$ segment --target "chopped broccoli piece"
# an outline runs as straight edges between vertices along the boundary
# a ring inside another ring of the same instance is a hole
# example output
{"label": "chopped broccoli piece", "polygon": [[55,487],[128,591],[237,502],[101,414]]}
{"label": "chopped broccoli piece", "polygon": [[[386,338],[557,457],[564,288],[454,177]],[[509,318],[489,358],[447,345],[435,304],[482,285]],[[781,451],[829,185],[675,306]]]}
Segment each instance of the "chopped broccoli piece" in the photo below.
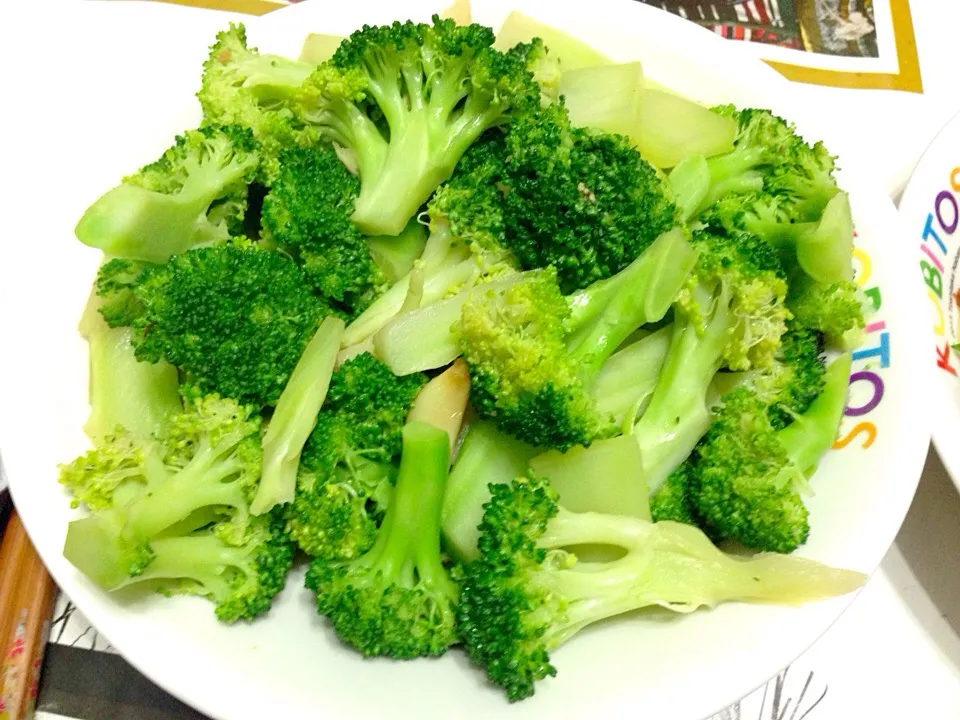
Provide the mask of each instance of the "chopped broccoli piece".
{"label": "chopped broccoli piece", "polygon": [[245,26],[231,23],[228,30],[218,33],[204,66],[201,88],[197,93],[205,124],[237,125],[249,129],[263,146],[265,158],[259,176],[269,183],[277,171],[277,155],[283,147],[315,145],[318,133],[298,116],[296,101],[300,88],[314,70],[314,65],[271,54],[260,54],[256,48],[248,47]]}
{"label": "chopped broccoli piece", "polygon": [[302,455],[295,497],[287,512],[288,524],[292,538],[308,555],[334,560],[352,559],[367,551],[373,543],[379,521],[389,503],[396,474],[396,462],[401,450],[401,431],[408,412],[426,379],[419,374],[399,378],[369,353],[363,353],[345,362],[333,375],[326,398]]}
{"label": "chopped broccoli piece", "polygon": [[312,293],[296,263],[284,255],[239,240],[226,245],[194,249],[175,256],[163,265],[147,268],[136,282],[133,291],[144,312],[135,322],[133,340],[137,359],[154,362],[163,359],[182,369],[202,392],[211,392],[258,405],[272,405],[277,401],[306,345],[318,326],[320,319],[330,312],[324,301]]}
{"label": "chopped broccoli piece", "polygon": [[345,346],[357,344],[374,335],[402,312],[431,307],[440,300],[460,291],[516,272],[516,260],[503,246],[502,194],[497,190],[496,179],[502,166],[501,145],[495,133],[486,136],[472,146],[460,162],[453,177],[436,191],[428,206],[429,234],[422,253],[408,272],[378,298],[348,326],[344,339]]}
{"label": "chopped broccoli piece", "polygon": [[442,562],[440,547],[440,514],[448,475],[450,451],[448,434],[425,421],[407,422],[402,431],[402,452],[395,492],[372,547],[358,558],[343,563],[320,558],[312,562],[307,575],[307,587],[317,592],[317,610],[327,617],[342,640],[366,656],[385,656],[401,659],[441,655],[457,640],[455,613],[458,591]]}
{"label": "chopped broccoli piece", "polygon": [[[798,135],[794,126],[768,110],[751,108],[738,109],[731,104],[713,108],[719,115],[736,119],[738,127],[733,150],[725,154],[711,157],[706,161],[709,172],[703,179],[708,187],[699,189],[695,183],[675,188],[703,199],[691,214],[697,215],[724,196],[757,192],[780,196],[780,210],[795,222],[817,221],[828,201],[839,191],[833,176],[835,160],[821,143],[810,146]],[[678,205],[689,207],[684,198],[679,198]]]}
{"label": "chopped broccoli piece", "polygon": [[60,481],[93,510],[94,515],[70,523],[64,548],[66,559],[106,591],[149,580],[165,593],[192,593],[210,597],[216,604],[216,615],[225,622],[254,618],[268,609],[273,597],[281,590],[292,561],[292,547],[278,515],[251,516],[250,503],[260,478],[260,419],[250,409],[230,400],[213,395],[188,398],[185,411],[172,419],[167,436],[163,440],[139,441],[122,432],[62,469]]}
{"label": "chopped broccoli piece", "polygon": [[471,373],[471,401],[478,414],[492,419],[507,433],[541,448],[565,450],[617,432],[611,418],[600,415],[589,389],[608,357],[640,326],[663,318],[697,258],[683,234],[677,229],[662,236],[622,272],[568,298],[562,297],[552,267],[537,273],[499,293],[491,292],[463,304],[459,329],[463,354]]}
{"label": "chopped broccoli piece", "polygon": [[241,226],[247,205],[247,186],[260,165],[260,148],[248,131],[236,126],[207,126],[178,136],[174,145],[160,158],[103,195],[86,210],[75,229],[76,236],[84,244],[101,250],[108,255],[153,262],[164,262],[172,255],[195,247],[223,242]]}
{"label": "chopped broccoli piece", "polygon": [[691,494],[701,515],[722,537],[735,539],[748,547],[762,551],[791,552],[804,543],[809,535],[808,513],[801,495],[824,453],[833,445],[846,400],[851,355],[845,354],[833,361],[825,371],[823,392],[784,428],[777,431],[771,422],[767,404],[761,396],[748,387],[739,388],[725,396],[715,420],[697,450],[697,459],[691,475]]}
{"label": "chopped broccoli piece", "polygon": [[344,324],[340,318],[328,317],[320,325],[314,336],[307,345],[277,403],[263,438],[263,471],[257,494],[252,503],[252,511],[258,515],[293,501],[302,451],[312,431],[327,392],[337,358]]}
{"label": "chopped broccoli piece", "polygon": [[787,286],[775,249],[757,237],[745,234],[717,236],[702,231],[694,236],[694,246],[699,252],[697,267],[674,307],[673,337],[658,380],[647,407],[632,429],[640,446],[650,492],[656,492],[664,481],[687,457],[710,425],[709,393],[714,376],[720,369],[745,370],[770,366],[779,347],[789,314],[784,305]]}
{"label": "chopped broccoli piece", "polygon": [[308,278],[324,296],[340,304],[352,316],[363,310],[384,288],[386,281],[373,260],[366,240],[353,225],[350,219],[360,182],[347,170],[330,147],[289,148],[281,152],[279,159],[279,172],[264,200],[262,216],[264,234],[269,241],[293,253],[300,262]]}
{"label": "chopped broccoli piece", "polygon": [[449,477],[442,512],[442,527],[445,546],[460,562],[477,559],[479,528],[483,515],[483,507],[490,497],[490,485],[507,483],[526,472],[530,460],[541,452],[534,447],[502,432],[489,420],[475,419],[468,427]]}
{"label": "chopped broccoli piece", "polygon": [[644,160],[625,137],[572,127],[561,101],[539,112],[518,117],[509,127],[505,138],[506,168],[497,186],[501,191],[506,244],[526,270],[554,265],[563,293],[569,293],[620,272],[656,238],[678,224],[678,214],[666,185],[654,168]]}
{"label": "chopped broccoli piece", "polygon": [[[640,518],[596,513],[574,513],[558,505],[555,492],[543,480],[522,478],[511,483],[491,486],[492,500],[486,505],[480,532],[480,558],[464,568],[458,612],[459,631],[471,659],[485,670],[490,681],[502,687],[512,702],[532,696],[537,682],[556,673],[549,654],[586,626],[603,619],[656,604],[681,613],[731,600],[797,603],[844,594],[862,585],[866,578],[860,573],[834,569],[803,558],[771,555],[742,560],[719,551],[699,529],[674,522],[651,523]],[[624,550],[618,559],[602,562],[581,562],[571,548],[598,545]]]}
{"label": "chopped broccoli piece", "polygon": [[450,177],[462,155],[483,132],[538,104],[539,92],[522,53],[502,53],[492,48],[493,31],[480,25],[457,26],[454,21],[433,17],[432,25],[409,22],[362,28],[343,41],[330,61],[318,67],[305,84],[301,96],[303,118],[329,140],[347,149],[355,157],[362,185],[352,218],[365,234],[397,235],[438,186]]}

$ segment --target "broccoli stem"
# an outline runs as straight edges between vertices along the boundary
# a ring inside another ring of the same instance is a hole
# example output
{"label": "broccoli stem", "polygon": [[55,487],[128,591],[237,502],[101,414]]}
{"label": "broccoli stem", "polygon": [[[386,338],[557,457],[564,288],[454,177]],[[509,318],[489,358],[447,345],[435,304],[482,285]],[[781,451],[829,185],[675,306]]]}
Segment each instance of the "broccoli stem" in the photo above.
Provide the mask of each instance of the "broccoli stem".
{"label": "broccoli stem", "polygon": [[374,544],[370,551],[354,562],[378,570],[384,580],[403,583],[408,588],[418,584],[456,598],[456,589],[442,566],[440,548],[441,509],[449,471],[450,448],[447,432],[421,420],[415,420],[404,425],[401,460],[394,495]]}
{"label": "broccoli stem", "polygon": [[[397,236],[439,185],[449,179],[458,160],[494,118],[494,112],[477,112],[467,103],[458,119],[448,124],[443,114],[456,106],[461,98],[456,96],[446,98],[440,93],[450,93],[451,87],[433,87],[429,100],[411,92],[410,103],[423,104],[410,110],[402,98],[396,98],[400,107],[394,107],[394,103],[380,103],[390,127],[390,143],[381,169],[374,182],[363,182],[351,219],[364,234]],[[378,99],[385,95],[392,98],[394,93],[380,93]],[[456,75],[456,71],[448,69],[445,74]]]}
{"label": "broccoli stem", "polygon": [[399,236],[376,236],[367,238],[367,243],[374,262],[389,282],[396,283],[413,269],[415,261],[420,258],[424,251],[427,239],[427,233],[425,227],[415,217],[407,225]]}
{"label": "broccoli stem", "polygon": [[90,414],[83,430],[94,443],[98,444],[122,427],[134,439],[145,442],[164,433],[169,420],[183,410],[178,388],[179,380],[176,368],[162,360],[156,363],[143,362],[136,360],[131,340],[133,331],[128,327],[109,328],[98,310],[103,301],[93,289],[80,324],[81,335],[87,339],[89,351],[89,394]]}
{"label": "broccoli stem", "polygon": [[845,408],[852,360],[851,354],[845,353],[834,360],[825,371],[823,388],[820,394],[809,406],[803,414],[795,416],[790,425],[778,431],[777,435],[791,461],[787,467],[806,476],[813,472],[823,456],[833,445]]}
{"label": "broccoli stem", "polygon": [[418,270],[424,274],[420,302],[421,306],[429,305],[441,299],[452,289],[470,285],[479,275],[481,266],[471,258],[470,250],[454,239],[445,227],[431,232],[427,240],[423,253],[414,268],[382,294],[347,327],[342,337],[342,348],[359,344],[376,333],[402,310],[411,288],[411,281]]}
{"label": "broccoli stem", "polygon": [[526,472],[530,460],[539,453],[538,449],[499,431],[493,421],[475,420],[470,425],[460,448],[448,481],[442,509],[442,528],[445,546],[459,560],[465,562],[476,559],[480,525],[484,512],[483,506],[490,500],[489,485],[508,483]]}
{"label": "broccoli stem", "polygon": [[338,318],[328,317],[321,324],[305,349],[279,399],[263,440],[263,472],[257,493],[251,505],[252,514],[259,515],[267,512],[274,507],[293,501],[302,450],[313,428],[329,387],[344,330],[344,322]]}
{"label": "broccoli stem", "polygon": [[707,399],[712,380],[721,366],[724,346],[733,321],[729,308],[729,290],[723,285],[714,301],[716,309],[702,333],[684,315],[678,315],[674,323],[670,347],[648,406],[632,430],[640,446],[649,492],[654,493],[671,473],[683,462],[710,426],[711,415]]}
{"label": "broccoli stem", "polygon": [[247,566],[251,560],[249,548],[230,546],[211,532],[194,535],[157,538],[150,542],[153,559],[143,573],[129,578],[123,585],[149,580],[174,579],[194,581],[218,601],[225,599],[231,592],[231,577],[225,570]]}
{"label": "broccoli stem", "polygon": [[577,446],[564,453],[552,450],[531,459],[529,465],[536,474],[548,479],[564,507],[574,512],[600,512],[651,519],[649,496],[643,477],[642,460],[637,443],[629,434],[595,441],[588,447]]}
{"label": "broccoli stem", "polygon": [[572,310],[571,325],[574,331],[567,342],[571,355],[580,366],[582,379],[591,382],[605,362],[630,335],[643,325],[662,319],[673,303],[677,293],[696,263],[697,253],[686,239],[682,230],[674,229],[658,237],[644,252],[622,271],[608,279],[592,285],[568,300]]}
{"label": "broccoli stem", "polygon": [[544,636],[547,648],[557,647],[589,624],[625,612],[655,605],[664,605],[674,611],[684,612],[730,600],[798,603],[846,593],[862,585],[865,578],[861,573],[831,568],[803,558],[774,554],[761,555],[746,559],[729,555],[718,549],[701,530],[688,525],[667,521],[654,524],[639,519],[596,513],[575,513],[560,508],[537,545],[548,550],[587,544],[608,544],[628,550],[622,558],[604,563],[578,563],[567,569],[540,568],[532,579],[533,586],[553,592],[567,602],[563,619],[552,622]]}
{"label": "broccoli stem", "polygon": [[594,399],[598,412],[606,416],[611,416],[618,425],[626,426],[625,433],[636,422],[637,418],[645,409],[656,386],[671,343],[672,325],[668,325],[643,338],[632,343],[614,353],[601,368],[590,388],[590,394]]}

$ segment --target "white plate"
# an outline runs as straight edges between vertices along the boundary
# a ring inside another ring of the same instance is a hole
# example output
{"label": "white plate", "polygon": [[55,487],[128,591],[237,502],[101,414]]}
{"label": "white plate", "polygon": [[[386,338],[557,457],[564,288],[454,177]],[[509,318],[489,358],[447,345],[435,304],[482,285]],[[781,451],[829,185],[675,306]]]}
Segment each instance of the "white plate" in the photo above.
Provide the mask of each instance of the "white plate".
{"label": "white plate", "polygon": [[919,271],[928,299],[928,316],[931,320],[934,336],[927,348],[928,371],[936,378],[928,412],[932,417],[932,432],[934,444],[954,484],[960,489],[960,355],[949,347],[960,339],[960,278],[957,273],[960,259],[960,120],[958,114],[946,124],[921,157],[902,195],[899,206],[907,233],[905,237],[914,254],[914,271]]}
{"label": "white plate", "polygon": [[[128,660],[165,689],[216,718],[400,717],[407,718],[522,718],[647,717],[682,720],[700,719],[739,699],[782,668],[819,637],[849,604],[853,596],[799,608],[730,605],[668,622],[627,618],[588,630],[554,655],[559,677],[540,684],[535,698],[510,706],[456,650],[438,662],[365,661],[341,648],[313,610],[313,599],[295,574],[270,615],[256,624],[227,627],[216,623],[210,605],[196,597],[125,602],[98,591],[67,564],[60,554],[67,522],[75,514],[56,482],[57,464],[85,450],[86,352],[75,328],[98,257],[73,239],[72,230],[84,207],[123,175],[156,156],[176,133],[198,119],[190,94],[196,89],[206,46],[225,19],[198,12],[190,17],[149,4],[66,3],[43,24],[43,44],[57,53],[34,52],[31,73],[13,73],[11,95],[18,98],[17,128],[5,138],[5,177],[17,181],[8,191],[0,256],[0,385],[0,441],[11,487],[28,530],[58,583]],[[840,183],[850,191],[864,263],[859,276],[883,298],[867,347],[886,339],[889,363],[865,356],[857,360],[850,403],[856,414],[844,419],[839,451],[830,453],[812,482],[817,494],[810,500],[812,535],[802,554],[831,564],[873,572],[893,540],[915,490],[929,440],[926,405],[930,334],[923,289],[913,269],[913,247],[903,243],[892,201],[867,180],[845,170]],[[517,7],[593,42],[617,59],[641,59],[650,76],[704,101],[771,107],[796,121],[808,136],[830,140],[830,132],[790,102],[790,86],[764,65],[683,20],[635,2],[598,0],[586,4],[485,1],[476,18],[496,27],[509,8]],[[364,23],[428,17],[443,1],[308,3],[247,23],[251,40],[261,48],[296,55],[307,31],[346,33]],[[45,71],[55,84],[36,84]]]}

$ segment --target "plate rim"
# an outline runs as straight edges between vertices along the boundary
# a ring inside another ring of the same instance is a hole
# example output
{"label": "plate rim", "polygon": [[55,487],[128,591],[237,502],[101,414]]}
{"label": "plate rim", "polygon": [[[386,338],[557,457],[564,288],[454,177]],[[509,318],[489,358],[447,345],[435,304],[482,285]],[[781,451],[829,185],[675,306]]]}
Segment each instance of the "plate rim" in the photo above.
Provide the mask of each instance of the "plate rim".
{"label": "plate rim", "polygon": [[[960,493],[960,446],[948,432],[956,433],[960,424],[960,409],[947,393],[933,393],[933,400],[938,418],[949,421],[932,423],[931,434],[931,441],[953,485]],[[907,221],[907,211],[912,209],[904,206],[913,204],[915,194],[919,193],[919,184],[936,162],[938,149],[954,133],[960,138],[960,108],[949,117],[937,131],[921,154],[909,176],[897,203],[898,213]],[[949,384],[949,379],[941,376],[934,367],[930,367],[931,377],[937,377],[938,385]]]}

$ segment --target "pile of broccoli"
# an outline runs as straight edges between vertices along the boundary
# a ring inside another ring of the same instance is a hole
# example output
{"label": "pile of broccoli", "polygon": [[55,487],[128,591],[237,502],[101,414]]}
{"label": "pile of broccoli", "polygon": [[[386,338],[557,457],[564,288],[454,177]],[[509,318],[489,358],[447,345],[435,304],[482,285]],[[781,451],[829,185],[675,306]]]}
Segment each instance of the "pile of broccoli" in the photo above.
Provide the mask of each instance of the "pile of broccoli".
{"label": "pile of broccoli", "polygon": [[[649,141],[574,122],[578,97],[563,95],[564,60],[537,38],[499,50],[491,28],[434,17],[431,23],[400,22],[357,30],[321,64],[259,53],[233,24],[212,44],[197,94],[204,120],[175,139],[169,150],[95,201],[76,225],[77,238],[104,255],[79,329],[90,348],[90,452],[61,467],[60,481],[86,513],[69,524],[63,553],[80,572],[107,592],[127,588],[206,597],[222,622],[253,621],[268,613],[298,561],[308,563],[305,585],[342,643],[363,655],[404,659],[440,655],[459,645],[513,701],[533,695],[536,682],[556,673],[550,653],[592,622],[653,605],[684,612],[726,601],[805,602],[845,593],[861,585],[864,576],[790,556],[812,533],[806,501],[818,465],[833,444],[846,402],[851,356],[866,323],[852,268],[853,230],[849,201],[834,179],[834,159],[821,144],[809,145],[790,123],[761,108],[695,108],[733,138],[710,155],[688,154],[670,168],[652,165]],[[731,542],[755,554],[736,558]]]}

